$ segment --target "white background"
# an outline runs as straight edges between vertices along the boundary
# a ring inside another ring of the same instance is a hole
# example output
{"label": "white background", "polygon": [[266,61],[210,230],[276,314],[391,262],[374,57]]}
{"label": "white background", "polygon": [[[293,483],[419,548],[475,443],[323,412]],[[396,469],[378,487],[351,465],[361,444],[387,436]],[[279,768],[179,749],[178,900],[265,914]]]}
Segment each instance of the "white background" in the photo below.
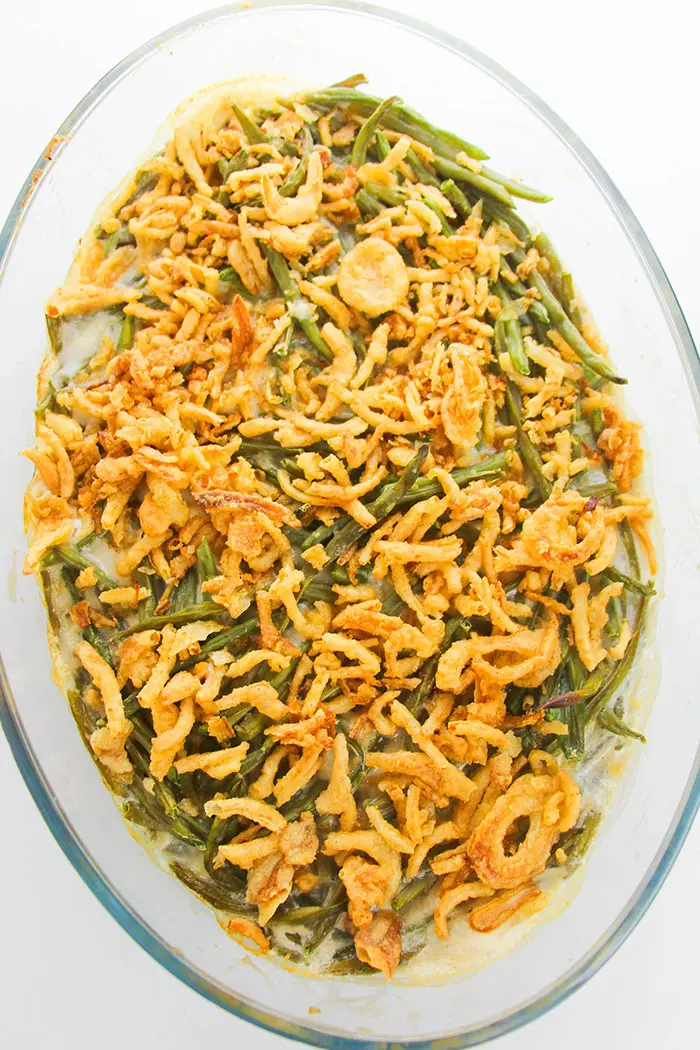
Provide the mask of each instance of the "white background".
{"label": "white background", "polygon": [[[697,116],[700,93],[697,46],[700,17],[692,0],[494,0],[430,0],[384,0],[385,5],[433,22],[491,55],[543,97],[578,133],[612,176],[644,226],[666,269],[698,342],[700,335],[699,271],[700,247],[700,139]],[[3,1046],[57,1050],[121,1050],[134,1044],[177,1050],[198,1046],[283,1050],[293,1044],[244,1024],[203,1000],[164,971],[127,937],[81,882],[49,834],[31,800],[2,737],[0,741],[0,796],[3,806],[0,876],[0,1009]],[[110,5],[90,0],[34,0],[30,3],[2,0],[0,7],[0,109],[3,135],[0,171],[0,220],[7,213],[29,169],[62,120],[90,87],[124,55],[166,27],[208,7],[202,0],[118,0]],[[564,1044],[570,1050],[621,1048],[678,1050],[697,1044],[700,825],[696,825],[656,902],[622,949],[586,987],[543,1019],[497,1042],[499,1050],[519,1050]],[[339,64],[338,77],[350,72]],[[4,354],[22,350],[4,346]]]}

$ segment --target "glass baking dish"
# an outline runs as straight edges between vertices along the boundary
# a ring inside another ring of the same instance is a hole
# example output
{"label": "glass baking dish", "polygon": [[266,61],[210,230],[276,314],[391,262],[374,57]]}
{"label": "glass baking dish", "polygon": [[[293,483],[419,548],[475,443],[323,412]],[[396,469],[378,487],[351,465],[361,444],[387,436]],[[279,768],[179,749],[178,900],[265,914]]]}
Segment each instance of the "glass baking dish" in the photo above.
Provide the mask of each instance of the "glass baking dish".
{"label": "glass baking dish", "polygon": [[[361,3],[302,3],[268,0],[219,9],[170,29],[129,56],[92,89],[62,126],[28,178],[0,236],[0,304],[4,336],[4,379],[0,393],[0,462],[5,491],[0,537],[2,568],[2,722],[23,776],[54,836],[89,887],[128,933],[172,973],[224,1009],[273,1031],[323,1048],[471,1047],[518,1027],[555,1005],[590,977],[616,950],[649,906],[679,851],[700,800],[699,754],[700,714],[693,687],[700,634],[695,608],[700,542],[700,463],[697,414],[700,362],[674,293],[643,231],[608,176],[570,129],[522,84],[467,44],[418,22]],[[368,74],[375,95],[398,94],[430,119],[486,147],[498,167],[552,193],[552,204],[522,210],[546,229],[577,280],[624,376],[629,412],[643,422],[665,556],[655,632],[641,657],[636,688],[642,704],[657,694],[646,726],[647,746],[629,745],[631,760],[591,853],[581,889],[561,915],[536,927],[517,950],[477,972],[419,986],[363,979],[313,980],[247,954],[218,927],[208,909],[156,866],[129,833],[81,742],[69,709],[55,684],[46,640],[45,613],[36,582],[19,574],[25,546],[21,501],[32,467],[19,453],[33,441],[35,378],[45,345],[43,303],[65,276],[77,242],[102,199],[152,149],[154,132],[176,105],[202,87],[243,74],[267,72],[321,85],[358,71]]]}

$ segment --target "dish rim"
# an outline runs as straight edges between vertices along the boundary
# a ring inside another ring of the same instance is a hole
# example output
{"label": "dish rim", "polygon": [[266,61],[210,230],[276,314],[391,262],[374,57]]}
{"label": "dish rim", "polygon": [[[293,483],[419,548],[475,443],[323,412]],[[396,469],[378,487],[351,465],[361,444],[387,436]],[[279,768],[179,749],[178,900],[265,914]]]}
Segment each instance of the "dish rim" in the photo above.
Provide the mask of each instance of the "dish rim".
{"label": "dish rim", "polygon": [[[589,980],[623,944],[654,900],[676,859],[700,805],[700,746],[684,792],[661,847],[633,897],[600,939],[580,961],[543,992],[509,1014],[464,1033],[401,1042],[341,1036],[293,1022],[242,1001],[197,968],[184,962],[129,905],[93,860],[51,790],[18,715],[0,655],[0,722],[22,777],[52,835],[81,878],[128,935],[168,971],[210,1002],[275,1034],[329,1050],[449,1050],[480,1045],[519,1028],[553,1009]],[[147,41],[120,61],[93,86],[61,124],[25,180],[0,232],[0,285],[12,255],[13,246],[42,177],[60,155],[67,140],[116,85],[161,46],[193,30],[216,21],[272,9],[340,11],[393,23],[452,51],[481,69],[525,103],[559,138],[589,174],[610,207],[647,273],[686,371],[697,414],[700,414],[700,358],[684,314],[666,273],[643,228],[611,178],[579,137],[539,96],[492,59],[459,38],[411,16],[360,0],[257,0],[220,6],[183,20]]]}

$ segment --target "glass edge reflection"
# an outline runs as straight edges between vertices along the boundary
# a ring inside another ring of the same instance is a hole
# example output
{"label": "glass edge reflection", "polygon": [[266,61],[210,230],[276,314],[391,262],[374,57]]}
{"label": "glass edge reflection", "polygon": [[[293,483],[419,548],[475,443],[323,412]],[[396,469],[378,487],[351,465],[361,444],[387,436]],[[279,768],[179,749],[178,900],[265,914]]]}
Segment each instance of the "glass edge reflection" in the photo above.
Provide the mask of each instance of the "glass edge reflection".
{"label": "glass edge reflection", "polygon": [[[614,924],[580,962],[543,993],[506,1016],[471,1031],[433,1039],[385,1042],[336,1036],[273,1016],[231,995],[184,962],[127,906],[90,858],[46,784],[33,750],[23,734],[0,660],[0,721],[21,774],[51,833],[81,878],[125,931],[155,960],[196,992],[240,1018],[281,1036],[332,1050],[454,1050],[481,1045],[518,1028],[548,1012],[587,982],[623,944],[658,893],[676,858],[700,805],[700,751],[665,841],[632,900]],[[253,3],[227,5],[198,14],[158,34],[123,59],[99,80],[66,118],[36,162],[19,193],[0,232],[0,281],[11,254],[12,246],[37,189],[66,142],[103,98],[129,73],[165,43],[216,20],[277,9],[343,11],[395,24],[451,50],[485,71],[528,106],[552,130],[582,164],[605,197],[648,274],[685,367],[698,412],[700,401],[700,358],[681,307],[663,267],[643,229],[619,190],[586,146],[546,103],[492,59],[458,38],[417,19],[371,4],[346,0],[327,3],[322,0],[257,0]]]}

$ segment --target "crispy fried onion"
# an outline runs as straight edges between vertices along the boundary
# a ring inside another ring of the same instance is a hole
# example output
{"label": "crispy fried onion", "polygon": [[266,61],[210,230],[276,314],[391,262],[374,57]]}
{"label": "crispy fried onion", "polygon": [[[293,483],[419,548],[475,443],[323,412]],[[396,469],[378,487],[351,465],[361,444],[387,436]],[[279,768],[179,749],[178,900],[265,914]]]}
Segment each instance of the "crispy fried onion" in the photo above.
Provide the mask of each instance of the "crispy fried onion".
{"label": "crispy fried onion", "polygon": [[342,733],[337,733],[333,741],[333,766],[327,788],[317,798],[315,808],[318,813],[336,815],[340,816],[341,831],[352,831],[357,819],[357,808],[349,775],[349,755],[346,735]]}
{"label": "crispy fried onion", "polygon": [[446,437],[454,444],[468,450],[473,447],[476,442],[481,425],[481,415],[486,393],[486,384],[482,373],[469,347],[456,343],[449,347],[449,358],[452,368],[453,380],[443,398],[441,405],[441,418]]}
{"label": "crispy fried onion", "polygon": [[475,931],[485,933],[492,932],[514,917],[516,913],[542,896],[542,891],[532,882],[498,894],[484,904],[478,905],[470,910],[468,918],[469,924]]}
{"label": "crispy fried onion", "polygon": [[556,614],[548,609],[545,625],[534,630],[524,629],[515,634],[483,636],[474,635],[468,639],[454,642],[440,658],[436,678],[437,687],[441,690],[461,694],[476,677],[502,686],[511,683],[533,688],[542,683],[556,668],[560,661],[559,622]]}
{"label": "crispy fried onion", "polygon": [[[369,925],[375,908],[387,908],[399,887],[401,879],[401,863],[400,854],[388,846],[380,834],[374,830],[345,832],[333,832],[328,835],[322,851],[329,856],[343,855],[339,876],[348,893],[349,903],[348,913],[355,926],[359,928]],[[359,854],[366,854],[371,860],[367,859]]]}
{"label": "crispy fried onion", "polygon": [[380,911],[374,915],[369,924],[359,929],[355,936],[355,946],[358,959],[383,973],[387,980],[391,978],[400,960],[402,947],[401,921],[396,913],[391,911]]}
{"label": "crispy fried onion", "polygon": [[217,863],[227,862],[248,871],[246,901],[258,907],[260,925],[265,926],[290,893],[296,868],[311,864],[316,857],[319,846],[313,815],[308,812],[303,813],[298,821],[289,823],[275,807],[265,802],[249,798],[213,799],[205,804],[206,815],[227,819],[236,815],[271,833],[246,841],[232,842],[218,847]]}
{"label": "crispy fried onion", "polygon": [[75,527],[75,520],[68,502],[62,497],[52,495],[36,496],[29,493],[25,502],[27,517],[27,525],[33,537],[24,560],[23,573],[29,576],[38,570],[43,555],[53,546],[59,545],[70,539]]}
{"label": "crispy fried onion", "polygon": [[125,751],[125,744],[131,730],[131,724],[126,718],[121,694],[117,679],[112,669],[97,651],[86,641],[81,641],[75,648],[76,655],[98,689],[104,706],[107,723],[104,727],[96,729],[90,736],[90,745],[105,767],[117,777],[129,780],[133,771],[131,763]]}
{"label": "crispy fried onion", "polygon": [[306,181],[294,197],[281,197],[270,175],[265,175],[262,179],[262,191],[263,203],[269,219],[286,226],[296,226],[314,219],[321,202],[323,187],[323,172],[321,156],[318,150],[314,150],[309,156]]}
{"label": "crispy fried onion", "polygon": [[502,547],[497,547],[496,572],[502,571],[508,566],[538,566],[553,571],[556,580],[565,580],[574,568],[587,562],[600,548],[606,537],[606,523],[604,508],[598,504],[587,511],[588,502],[586,498],[573,490],[560,491],[555,489],[549,499],[536,509],[524,522],[521,534],[509,550]]}
{"label": "crispy fried onion", "polygon": [[355,245],[343,258],[338,271],[338,290],[343,300],[350,306],[369,317],[376,317],[398,307],[408,295],[409,281],[407,268],[398,250],[379,237],[369,237]]}
{"label": "crispy fried onion", "polygon": [[441,895],[434,914],[434,927],[437,936],[444,939],[448,937],[448,928],[447,917],[458,905],[468,900],[492,896],[494,891],[491,887],[478,882],[466,882],[447,890]]}
{"label": "crispy fried onion", "polygon": [[174,765],[178,774],[193,772],[200,769],[213,779],[220,780],[240,770],[241,764],[249,749],[249,745],[246,741],[236,746],[202,754],[191,755],[176,761]]}
{"label": "crispy fried onion", "polygon": [[396,700],[391,704],[391,719],[398,726],[406,731],[413,741],[426,756],[438,771],[440,789],[448,796],[463,800],[468,800],[474,791],[474,786],[471,780],[451,763],[424,732],[422,726],[403,704]]}
{"label": "crispy fried onion", "polygon": [[[263,954],[267,954],[270,949],[270,942],[259,925],[248,919],[243,916],[235,916],[228,920],[226,928],[229,934],[236,940],[242,938],[244,942],[249,941],[253,943],[259,950]],[[249,947],[244,943],[243,947]]]}
{"label": "crispy fried onion", "polygon": [[623,583],[613,583],[601,589],[594,597],[590,597],[590,584],[584,582],[575,586],[571,590],[572,609],[571,620],[577,652],[588,671],[593,671],[598,664],[609,655],[602,642],[602,632],[608,621],[607,604],[611,599],[620,595],[623,588]]}
{"label": "crispy fried onion", "polygon": [[[468,856],[480,881],[495,890],[516,888],[544,870],[552,848],[560,833],[569,830],[574,824],[579,814],[580,798],[578,787],[566,771],[561,770],[554,776],[525,774],[515,780],[508,790],[496,801],[488,814],[479,822],[470,835],[467,846]],[[508,834],[514,822],[524,817],[529,819],[529,825],[523,841],[511,852],[506,852]]]}

